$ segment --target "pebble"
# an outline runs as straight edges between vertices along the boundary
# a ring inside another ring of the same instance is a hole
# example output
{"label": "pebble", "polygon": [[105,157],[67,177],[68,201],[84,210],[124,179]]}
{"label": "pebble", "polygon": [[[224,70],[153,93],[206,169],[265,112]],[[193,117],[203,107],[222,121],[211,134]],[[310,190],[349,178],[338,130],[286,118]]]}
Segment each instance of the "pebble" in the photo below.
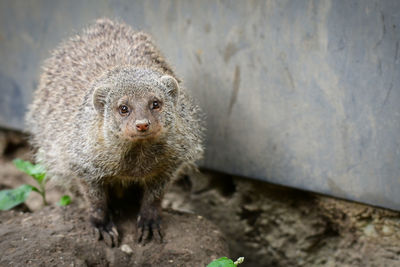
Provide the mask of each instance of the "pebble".
{"label": "pebble", "polygon": [[382,227],[382,233],[385,235],[392,235],[393,233],[393,232],[392,228],[389,227],[385,225],[385,226]]}
{"label": "pebble", "polygon": [[128,245],[127,244],[123,244],[120,248],[122,251],[130,255],[130,254],[134,253],[133,252],[132,248]]}
{"label": "pebble", "polygon": [[371,224],[367,225],[364,229],[364,234],[367,236],[372,237],[376,237],[377,235],[377,233],[373,224]]}

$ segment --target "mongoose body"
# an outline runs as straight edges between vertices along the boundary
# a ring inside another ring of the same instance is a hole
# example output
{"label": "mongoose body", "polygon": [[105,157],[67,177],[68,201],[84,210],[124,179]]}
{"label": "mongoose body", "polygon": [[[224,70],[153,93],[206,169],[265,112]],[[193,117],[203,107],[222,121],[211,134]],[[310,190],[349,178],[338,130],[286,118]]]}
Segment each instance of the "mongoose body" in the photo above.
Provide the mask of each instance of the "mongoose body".
{"label": "mongoose body", "polygon": [[78,35],[62,43],[45,63],[38,87],[26,117],[26,123],[32,137],[31,142],[36,149],[36,160],[45,166],[49,177],[61,183],[67,184],[76,179],[82,186],[90,207],[90,219],[97,233],[115,246],[118,242],[118,234],[112,219],[112,207],[110,203],[113,199],[133,194],[138,191],[131,190],[132,186],[142,189],[141,201],[128,204],[139,207],[138,225],[141,230],[147,229],[160,234],[161,202],[165,186],[184,166],[192,166],[203,154],[201,123],[199,117],[199,109],[188,95],[173,71],[147,34],[135,31],[125,24],[101,19]]}

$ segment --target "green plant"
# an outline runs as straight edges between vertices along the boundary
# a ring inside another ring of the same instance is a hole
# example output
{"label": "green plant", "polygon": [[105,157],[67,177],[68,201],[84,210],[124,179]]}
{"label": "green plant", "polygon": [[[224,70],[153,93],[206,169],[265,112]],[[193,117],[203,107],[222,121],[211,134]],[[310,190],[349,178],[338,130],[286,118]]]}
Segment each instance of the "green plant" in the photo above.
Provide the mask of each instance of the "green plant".
{"label": "green plant", "polygon": [[70,204],[71,203],[71,199],[70,196],[66,195],[63,195],[60,199],[58,203],[56,204],[60,206],[65,206]]}
{"label": "green plant", "polygon": [[4,190],[0,191],[0,210],[8,210],[24,202],[32,190],[33,186],[25,184],[17,188],[8,190]]}
{"label": "green plant", "polygon": [[[31,191],[35,191],[41,195],[43,203],[43,205],[47,205],[45,185],[47,180],[46,179],[46,173],[45,169],[42,165],[38,164],[33,164],[30,162],[19,159],[15,159],[13,162],[16,167],[20,170],[31,176],[37,183],[38,187],[27,184],[22,185],[18,188],[0,191],[0,210],[8,210],[24,202],[25,202]],[[60,200],[58,203],[61,207],[62,206],[68,205],[71,201],[70,197],[65,195]]]}
{"label": "green plant", "polygon": [[32,186],[32,190],[38,193],[42,196],[43,204],[43,205],[47,205],[46,196],[45,186],[46,182],[46,173],[45,169],[42,165],[38,164],[32,164],[31,162],[22,160],[23,159],[15,159],[13,162],[16,167],[20,170],[31,176],[38,183],[39,187],[36,187]]}
{"label": "green plant", "polygon": [[234,262],[230,259],[226,257],[222,257],[220,258],[215,260],[211,262],[211,263],[206,266],[209,267],[235,267],[240,264],[244,262],[244,257],[241,257],[239,258]]}

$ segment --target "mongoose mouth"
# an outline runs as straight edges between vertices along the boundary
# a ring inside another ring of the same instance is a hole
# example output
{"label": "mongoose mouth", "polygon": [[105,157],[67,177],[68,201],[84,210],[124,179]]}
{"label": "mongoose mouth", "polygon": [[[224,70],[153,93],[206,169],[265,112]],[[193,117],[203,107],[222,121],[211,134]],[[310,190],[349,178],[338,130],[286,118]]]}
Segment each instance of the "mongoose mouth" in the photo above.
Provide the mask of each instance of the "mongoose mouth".
{"label": "mongoose mouth", "polygon": [[138,140],[149,139],[156,138],[158,136],[158,132],[151,132],[153,133],[148,133],[136,134],[130,135],[129,138],[133,141]]}

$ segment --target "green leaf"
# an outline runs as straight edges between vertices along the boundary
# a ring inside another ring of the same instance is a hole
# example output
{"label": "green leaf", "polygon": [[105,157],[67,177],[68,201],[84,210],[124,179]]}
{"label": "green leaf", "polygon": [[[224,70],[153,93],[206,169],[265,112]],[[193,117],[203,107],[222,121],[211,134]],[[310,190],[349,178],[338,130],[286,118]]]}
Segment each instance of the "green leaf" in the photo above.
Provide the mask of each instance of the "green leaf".
{"label": "green leaf", "polygon": [[38,188],[31,186],[33,187],[32,190],[33,191],[37,192],[37,193],[41,194],[41,192]]}
{"label": "green leaf", "polygon": [[57,204],[57,205],[62,206],[66,206],[70,204],[71,203],[71,199],[70,196],[66,195],[63,195],[60,199],[58,203]]}
{"label": "green leaf", "polygon": [[208,263],[207,267],[236,267],[236,266],[232,260],[227,258],[228,257],[222,257],[213,261],[209,264]]}
{"label": "green leaf", "polygon": [[32,177],[36,180],[37,180],[39,184],[43,183],[44,180],[46,176],[46,173],[40,173],[36,174],[33,174]]}
{"label": "green leaf", "polygon": [[0,210],[8,210],[24,202],[34,187],[30,185],[26,184],[24,184],[17,188],[9,190],[4,190],[0,191]]}
{"label": "green leaf", "polygon": [[22,160],[23,159],[15,159],[13,162],[16,167],[20,170],[26,173],[31,176],[36,180],[37,180],[40,185],[46,177],[46,173],[45,169],[42,165],[38,164],[32,164],[31,162]]}

